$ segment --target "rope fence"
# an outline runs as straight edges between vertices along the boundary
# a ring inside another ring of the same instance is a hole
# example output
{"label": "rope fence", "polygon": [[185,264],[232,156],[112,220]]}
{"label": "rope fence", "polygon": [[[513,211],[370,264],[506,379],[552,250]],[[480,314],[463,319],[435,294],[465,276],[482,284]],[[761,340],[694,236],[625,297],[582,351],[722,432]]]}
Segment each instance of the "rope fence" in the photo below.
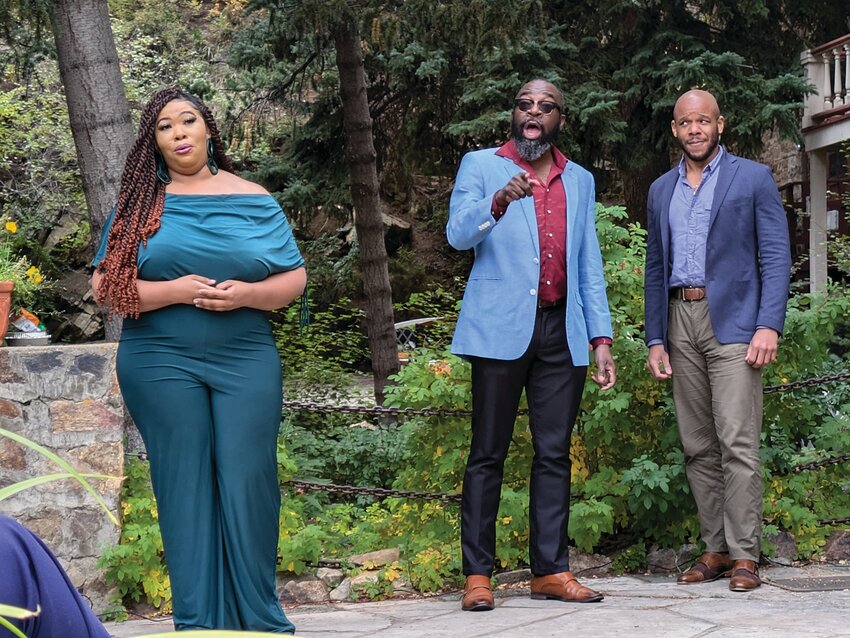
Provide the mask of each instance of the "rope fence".
{"label": "rope fence", "polygon": [[[471,411],[466,409],[399,408],[395,407],[329,404],[302,400],[286,400],[283,404],[284,409],[297,412],[324,413],[343,413],[383,417],[412,417],[416,416],[435,417],[471,417]],[[298,491],[318,491],[348,496],[369,496],[382,500],[386,498],[404,498],[422,500],[433,500],[455,505],[461,502],[461,494],[439,493],[325,483],[292,479],[282,484]],[[764,388],[764,394],[770,394],[793,391],[798,389],[820,387],[828,384],[846,381],[850,381],[850,370],[837,374],[814,377]],[[789,470],[794,473],[814,470],[850,461],[850,453],[798,464]],[[850,523],[850,517],[823,520],[818,522],[822,526],[836,526]],[[583,494],[571,494],[571,500],[582,500]]]}
{"label": "rope fence", "polygon": [[[415,416],[438,417],[468,417],[472,414],[471,410],[463,409],[405,408],[380,406],[348,405],[316,402],[304,400],[284,400],[283,409],[291,411],[317,413],[344,413],[368,416],[401,416],[410,417]],[[816,387],[839,382],[850,381],[850,370],[838,374],[813,377],[793,382],[770,386],[763,388],[764,395],[791,391],[805,388]],[[520,410],[518,414],[525,414],[527,410]]]}
{"label": "rope fence", "polygon": [[[352,405],[345,405],[298,400],[287,400],[283,402],[283,409],[295,412],[324,413],[341,413],[384,417],[388,416],[399,417],[423,416],[428,417],[471,417],[471,410],[461,409],[401,408],[393,407]],[[343,485],[293,479],[282,482],[282,486],[301,492],[308,491],[318,491],[346,496],[369,496],[381,500],[388,498],[403,498],[421,500],[432,500],[454,505],[460,504],[462,495],[455,493],[440,493],[360,486]],[[850,371],[805,379],[764,388],[764,394],[771,394],[821,386],[837,382],[850,381]],[[785,473],[795,473],[815,470],[826,467],[850,462],[850,453],[833,456],[795,465]],[[822,526],[836,526],[850,524],[850,517],[817,521]],[[128,456],[135,456],[143,460],[148,459],[145,453],[127,453]],[[582,500],[583,494],[571,494],[571,500]]]}

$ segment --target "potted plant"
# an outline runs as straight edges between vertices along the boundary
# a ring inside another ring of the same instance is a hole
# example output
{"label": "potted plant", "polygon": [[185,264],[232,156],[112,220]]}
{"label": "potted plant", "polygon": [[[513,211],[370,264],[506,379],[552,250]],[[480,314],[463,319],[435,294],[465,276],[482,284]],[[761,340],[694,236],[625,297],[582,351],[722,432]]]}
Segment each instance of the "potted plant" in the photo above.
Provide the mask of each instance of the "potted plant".
{"label": "potted plant", "polygon": [[38,268],[29,263],[25,256],[20,255],[13,244],[13,237],[18,231],[17,222],[4,218],[0,218],[0,274],[0,346],[2,345],[8,326],[10,310],[13,306],[13,302],[17,305],[27,305],[31,302],[42,283],[43,278]]}

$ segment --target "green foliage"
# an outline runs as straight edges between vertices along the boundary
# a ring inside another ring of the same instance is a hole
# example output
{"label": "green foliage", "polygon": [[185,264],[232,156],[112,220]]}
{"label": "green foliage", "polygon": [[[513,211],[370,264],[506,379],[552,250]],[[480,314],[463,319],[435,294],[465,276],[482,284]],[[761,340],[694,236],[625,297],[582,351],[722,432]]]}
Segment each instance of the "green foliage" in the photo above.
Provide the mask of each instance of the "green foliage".
{"label": "green foliage", "polygon": [[227,73],[226,69],[214,63],[218,48],[223,46],[222,38],[228,37],[232,15],[243,8],[244,2],[237,0],[227,0],[208,4],[197,0],[161,3],[156,0],[110,0],[113,32],[122,68],[122,75],[128,99],[133,103],[144,104],[154,91],[169,85],[180,85],[216,106],[218,101],[214,87],[222,84]]}
{"label": "green foliage", "polygon": [[585,500],[572,506],[569,532],[579,548],[589,551],[604,535],[627,529],[645,536],[647,541],[671,545],[681,542],[695,530],[692,502],[687,487],[669,387],[655,381],[645,370],[646,350],[643,340],[643,270],[645,258],[645,230],[634,224],[624,224],[627,212],[621,207],[597,207],[597,231],[603,256],[609,305],[611,309],[618,374],[617,386],[603,394],[594,383],[586,383],[578,429],[588,451],[589,478],[576,477],[574,490],[584,493]]}
{"label": "green foliage", "polygon": [[[282,318],[274,323],[275,339],[282,356],[285,374],[297,377],[303,382],[322,382],[332,384],[334,378],[339,378],[340,370],[356,368],[367,358],[368,348],[365,335],[359,327],[364,313],[347,298],[341,298],[324,310],[314,310],[311,302],[310,324],[302,328],[299,323],[300,309],[298,302],[291,304],[285,311]],[[306,294],[311,295],[312,285]]]}
{"label": "green foliage", "polygon": [[400,576],[400,566],[398,562],[395,562],[383,569],[378,571],[375,580],[367,580],[353,586],[349,596],[351,600],[365,599],[368,600],[381,600],[389,598],[393,595],[394,591],[393,582]]}
{"label": "green foliage", "polygon": [[[297,575],[302,573],[306,567],[307,561],[316,564],[323,555],[324,546],[330,539],[329,535],[320,527],[316,525],[307,525],[291,533],[282,534],[279,539],[278,552],[282,569]],[[281,517],[281,530],[288,530],[295,520],[292,516],[295,512],[282,510]]]}
{"label": "green foliage", "polygon": [[33,477],[22,482],[4,486],[0,491],[0,501],[28,487],[60,479],[73,478],[90,494],[113,523],[119,525],[118,520],[109,509],[100,494],[87,479],[91,478],[104,479],[112,479],[119,478],[98,474],[81,474],[65,460],[44,446],[21,435],[2,428],[0,428],[0,437],[6,438],[16,442],[21,445],[32,450],[60,467],[64,472],[52,475]]}
{"label": "green foliage", "polygon": [[437,320],[426,324],[418,324],[413,330],[412,339],[416,347],[438,350],[447,349],[450,345],[459,309],[462,284],[457,277],[451,286],[434,285],[410,294],[406,302],[394,304],[394,314],[397,322],[413,319],[428,318],[437,318]]}
{"label": "green foliage", "polygon": [[171,590],[159,526],[157,509],[150,484],[149,463],[136,459],[129,459],[125,466],[126,479],[122,489],[123,527],[118,545],[105,550],[98,562],[98,566],[104,569],[107,582],[117,588],[119,598],[125,602],[143,600],[165,612],[170,609]]}
{"label": "green foliage", "polygon": [[361,416],[353,415],[346,417],[322,414],[316,415],[296,413],[288,415],[282,427],[282,437],[286,442],[287,452],[296,460],[299,470],[299,477],[312,480],[325,479],[344,484],[383,487],[388,487],[392,484],[406,444],[404,433],[385,426],[376,426],[363,421]]}
{"label": "green foliage", "polygon": [[645,543],[640,542],[617,554],[612,563],[612,568],[615,574],[632,573],[643,570],[646,566],[647,558],[647,549]]}
{"label": "green foliage", "polygon": [[11,634],[17,638],[28,638],[21,631],[10,622],[7,618],[30,618],[38,615],[38,610],[30,611],[6,605],[0,605],[0,627],[6,628]]}
{"label": "green foliage", "polygon": [[45,281],[37,283],[33,279],[55,279],[67,266],[41,245],[49,239],[59,241],[66,231],[57,222],[67,214],[66,224],[80,218],[80,206],[83,202],[81,186],[75,167],[76,157],[62,94],[51,91],[29,91],[19,87],[0,92],[0,219],[16,221],[17,227],[12,248],[27,263],[23,270],[32,273],[29,277],[18,276],[15,295],[17,302],[44,318],[54,307],[56,290]]}
{"label": "green foliage", "polygon": [[12,299],[13,307],[21,305],[31,308],[34,301],[42,286],[46,287],[41,274],[37,267],[31,265],[25,257],[21,255],[13,244],[17,230],[16,222],[5,220],[0,216],[0,281],[11,282],[14,286],[12,292]]}
{"label": "green foliage", "polygon": [[63,95],[57,91],[27,91],[22,87],[0,92],[0,174],[3,178],[0,190],[0,214],[4,213],[20,222],[26,235],[30,240],[37,234],[53,227],[63,212],[78,209],[85,204],[76,168],[76,156]]}
{"label": "green foliage", "polygon": [[[247,19],[236,28],[229,54],[235,70],[229,88],[235,94],[255,96],[245,120],[256,130],[275,129],[270,152],[258,163],[256,175],[280,195],[290,213],[303,221],[338,211],[346,215],[352,211],[342,153],[341,103],[333,49],[333,29],[342,21],[354,26],[361,36],[365,73],[383,194],[390,205],[407,211],[409,194],[421,176],[451,176],[464,150],[503,143],[510,126],[510,99],[524,80],[544,76],[565,88],[568,122],[558,143],[578,162],[595,168],[602,190],[627,197],[633,219],[641,219],[648,182],[668,167],[672,141],[669,125],[674,99],[687,88],[702,87],[715,92],[729,123],[723,142],[743,154],[760,148],[765,130],[796,139],[799,135],[797,113],[807,88],[799,66],[799,51],[847,32],[846,3],[788,0],[754,3],[743,0],[658,1],[642,3],[620,1],[553,3],[525,0],[507,3],[484,0],[441,3],[413,0],[401,3],[252,0]],[[608,184],[605,165],[617,168]]]}
{"label": "green foliage", "polygon": [[[797,464],[843,453],[850,447],[850,384],[843,382],[769,395],[765,401],[762,456],[765,485],[765,520],[795,535],[800,557],[808,557],[818,552],[832,528],[817,524],[818,520],[847,517],[850,507],[846,495],[850,485],[850,469],[844,464],[796,474],[792,469]],[[848,362],[830,353],[830,337],[840,329],[846,330],[850,322],[850,295],[846,288],[831,288],[828,294],[814,297],[807,295],[793,298],[790,303],[778,361],[765,372],[766,384],[776,384],[846,371]]]}

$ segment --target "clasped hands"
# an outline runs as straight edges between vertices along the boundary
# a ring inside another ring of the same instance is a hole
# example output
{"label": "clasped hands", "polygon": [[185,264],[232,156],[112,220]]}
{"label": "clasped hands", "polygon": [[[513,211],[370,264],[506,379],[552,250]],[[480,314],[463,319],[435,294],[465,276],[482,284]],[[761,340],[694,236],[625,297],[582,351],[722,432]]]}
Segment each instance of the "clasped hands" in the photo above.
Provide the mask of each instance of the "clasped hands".
{"label": "clasped hands", "polygon": [[181,297],[188,300],[184,303],[190,303],[196,307],[201,309],[220,312],[233,310],[247,305],[246,300],[251,283],[235,280],[227,280],[220,282],[199,275],[189,274],[174,281],[181,289]]}

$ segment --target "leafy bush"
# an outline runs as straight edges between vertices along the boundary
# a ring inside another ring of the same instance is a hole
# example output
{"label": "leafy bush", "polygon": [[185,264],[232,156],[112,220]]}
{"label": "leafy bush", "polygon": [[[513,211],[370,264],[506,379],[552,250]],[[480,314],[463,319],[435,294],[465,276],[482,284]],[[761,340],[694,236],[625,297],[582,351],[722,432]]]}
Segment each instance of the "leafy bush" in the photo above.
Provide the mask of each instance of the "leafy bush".
{"label": "leafy bush", "polygon": [[274,322],[274,332],[278,348],[281,354],[285,375],[290,379],[297,378],[301,385],[322,385],[335,386],[339,384],[341,371],[358,368],[368,357],[368,348],[365,334],[360,328],[363,313],[347,298],[342,298],[324,310],[310,312],[310,324],[301,328],[299,320],[301,309],[298,303],[291,304],[284,312],[279,320]]}
{"label": "leafy bush", "polygon": [[117,588],[119,596],[123,602],[143,600],[165,612],[170,612],[171,590],[158,521],[158,514],[150,482],[149,463],[131,457],[125,465],[125,481],[121,493],[123,521],[123,526],[118,546],[106,549],[97,564],[104,569],[107,582]]}

